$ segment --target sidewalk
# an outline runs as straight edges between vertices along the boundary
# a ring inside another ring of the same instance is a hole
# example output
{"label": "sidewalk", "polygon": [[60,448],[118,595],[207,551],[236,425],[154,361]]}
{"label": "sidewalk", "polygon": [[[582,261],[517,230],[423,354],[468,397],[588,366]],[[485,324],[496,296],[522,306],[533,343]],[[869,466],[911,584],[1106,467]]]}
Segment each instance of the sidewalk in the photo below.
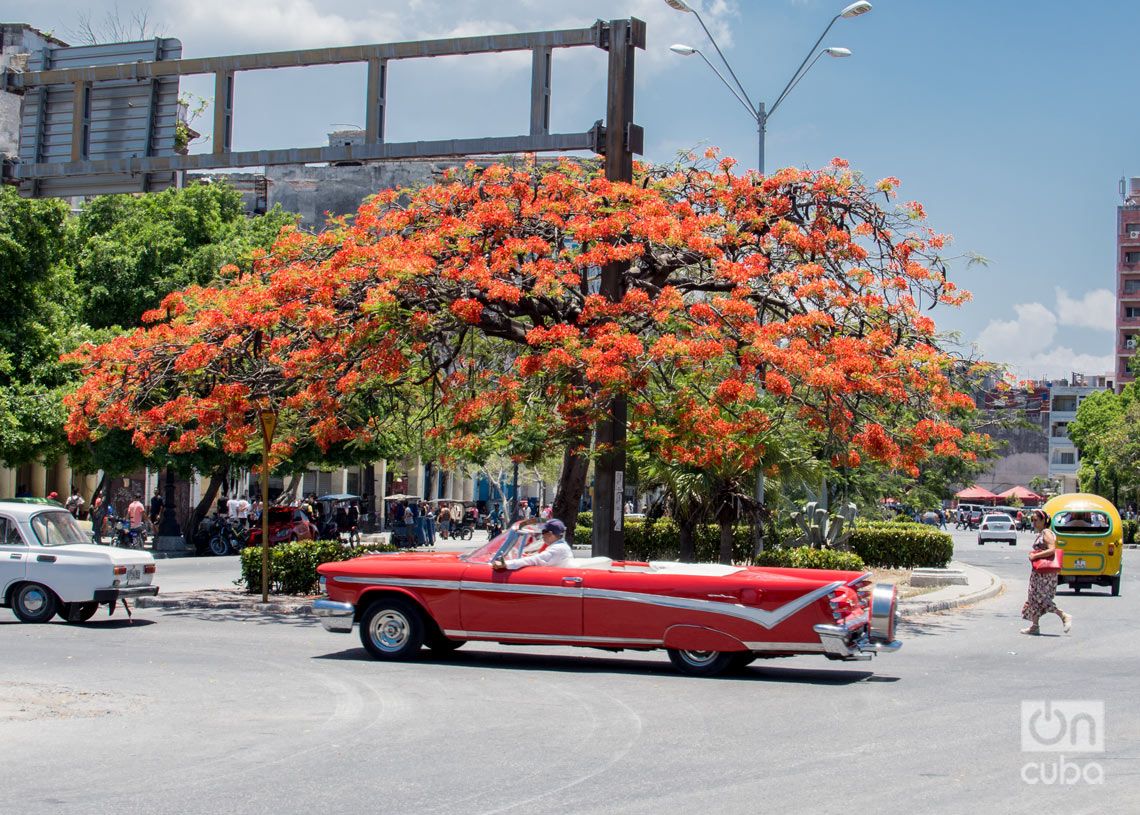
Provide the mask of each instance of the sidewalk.
{"label": "sidewalk", "polygon": [[899,616],[905,618],[970,605],[995,597],[1003,591],[1004,585],[996,576],[986,570],[957,561],[952,561],[948,568],[965,573],[968,581],[966,585],[949,585],[931,592],[906,600],[900,601],[898,605]]}

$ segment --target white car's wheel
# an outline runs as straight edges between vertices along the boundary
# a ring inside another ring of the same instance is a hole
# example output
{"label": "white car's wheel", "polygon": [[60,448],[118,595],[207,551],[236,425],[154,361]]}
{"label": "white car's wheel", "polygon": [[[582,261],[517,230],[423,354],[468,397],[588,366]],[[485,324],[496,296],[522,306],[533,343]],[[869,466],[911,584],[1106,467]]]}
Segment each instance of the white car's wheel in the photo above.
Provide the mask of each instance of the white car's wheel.
{"label": "white car's wheel", "polygon": [[48,621],[55,615],[58,601],[54,593],[46,587],[37,583],[26,583],[16,588],[12,601],[12,609],[19,620],[26,623],[44,623]]}
{"label": "white car's wheel", "polygon": [[60,602],[57,611],[59,618],[65,622],[74,623],[80,623],[85,622],[93,616],[98,608],[98,604],[94,602],[84,603],[68,603]]}

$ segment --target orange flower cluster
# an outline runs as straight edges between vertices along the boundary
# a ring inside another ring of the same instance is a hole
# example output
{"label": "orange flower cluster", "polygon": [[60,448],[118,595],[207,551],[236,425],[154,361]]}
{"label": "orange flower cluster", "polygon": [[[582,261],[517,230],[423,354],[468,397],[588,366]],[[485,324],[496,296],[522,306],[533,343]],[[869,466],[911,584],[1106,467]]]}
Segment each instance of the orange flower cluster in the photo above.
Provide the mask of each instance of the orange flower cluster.
{"label": "orange flower cluster", "polygon": [[[824,171],[786,169],[768,176],[735,175],[727,158],[711,169],[640,169],[635,183],[613,183],[568,160],[547,168],[474,167],[421,190],[379,193],[355,215],[315,237],[289,228],[246,276],[225,272],[216,286],[177,292],[147,316],[150,326],[74,355],[88,378],[70,399],[69,436],[74,443],[113,428],[129,429],[141,450],[189,451],[207,443],[238,452],[255,442],[256,410],[271,404],[282,413],[281,458],[309,439],[325,449],[374,433],[385,392],[443,382],[431,435],[448,439],[455,456],[476,456],[491,428],[533,436],[537,427],[554,444],[597,422],[619,393],[630,402],[631,428],[667,459],[700,467],[754,468],[775,434],[790,423],[818,436],[845,466],[869,459],[911,471],[928,455],[959,455],[961,438],[946,419],[970,403],[950,385],[951,356],[937,348],[934,323],[919,310],[931,303],[959,305],[969,297],[945,279],[940,251],[948,239],[925,228],[920,203],[888,211],[874,199],[895,195],[896,178],[867,189],[840,159]],[[598,292],[599,269],[613,263],[627,264],[620,295],[613,302]]]}

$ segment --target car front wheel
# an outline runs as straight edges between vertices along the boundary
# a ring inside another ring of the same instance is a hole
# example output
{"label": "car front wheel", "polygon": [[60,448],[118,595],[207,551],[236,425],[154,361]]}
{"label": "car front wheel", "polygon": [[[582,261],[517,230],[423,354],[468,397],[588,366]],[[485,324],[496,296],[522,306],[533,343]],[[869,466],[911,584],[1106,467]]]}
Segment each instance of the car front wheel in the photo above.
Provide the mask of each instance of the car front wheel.
{"label": "car front wheel", "polygon": [[50,620],[56,612],[57,602],[55,594],[49,589],[37,583],[28,583],[19,587],[13,596],[12,607],[15,614],[20,621],[27,623],[44,623]]}
{"label": "car front wheel", "polygon": [[368,607],[360,621],[360,634],[363,645],[374,658],[384,660],[402,660],[411,658],[420,648],[424,641],[426,632],[419,610],[409,603],[398,599],[380,599]]}
{"label": "car front wheel", "polygon": [[667,649],[669,657],[674,666],[682,672],[694,676],[715,676],[725,671],[732,663],[735,655],[731,652],[701,651],[691,651],[675,649]]}

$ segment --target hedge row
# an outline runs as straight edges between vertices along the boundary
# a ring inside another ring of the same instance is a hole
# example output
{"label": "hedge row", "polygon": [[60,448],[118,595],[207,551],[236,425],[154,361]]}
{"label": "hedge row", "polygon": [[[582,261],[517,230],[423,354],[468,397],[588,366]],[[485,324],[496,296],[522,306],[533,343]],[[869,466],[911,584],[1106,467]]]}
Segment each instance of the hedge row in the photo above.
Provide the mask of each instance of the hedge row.
{"label": "hedge row", "polygon": [[[858,570],[865,565],[887,568],[943,567],[953,558],[953,541],[950,535],[930,526],[906,519],[887,521],[858,521],[846,544],[860,564],[849,567]],[[625,530],[626,554],[630,560],[676,560],[679,555],[679,532],[673,519],[663,518],[655,521],[628,521]],[[780,548],[781,541],[793,538],[790,530],[776,530],[776,535],[766,534],[766,551],[761,556],[760,565],[782,566],[816,561],[811,558],[829,558],[823,550],[804,550],[821,552],[821,555],[792,554],[801,550]],[[719,560],[719,526],[700,525],[695,532],[695,557],[698,562],[715,562]],[[733,560],[738,563],[752,562],[753,538],[751,526],[741,526],[734,529]],[[593,514],[585,512],[578,515],[577,538],[579,543],[589,542]],[[849,568],[845,566],[807,566],[802,568]]]}
{"label": "hedge row", "polygon": [[[316,568],[322,563],[344,561],[367,553],[397,551],[396,547],[385,544],[370,544],[353,547],[343,542],[332,540],[300,541],[279,544],[270,549],[270,591],[274,593],[307,595],[317,592],[319,575]],[[262,571],[262,553],[260,545],[243,549],[240,556],[241,564],[241,578],[234,583],[244,586],[246,591],[256,593],[261,591]]]}
{"label": "hedge row", "polygon": [[869,565],[885,568],[945,567],[953,557],[953,540],[951,536],[928,525],[906,524],[856,526],[847,542],[850,550],[858,555]]}
{"label": "hedge row", "polygon": [[1122,524],[1123,540],[1123,544],[1132,544],[1136,543],[1138,528],[1138,520],[1124,520]]}
{"label": "hedge row", "polygon": [[[660,518],[652,521],[631,520],[624,523],[626,557],[630,560],[641,561],[659,560],[676,561],[680,554],[680,531],[672,518]],[[698,525],[694,535],[695,561],[700,562],[718,562],[720,553],[719,526],[712,524]],[[733,529],[733,562],[750,562],[753,552],[753,534],[751,526],[738,526]],[[591,539],[592,512],[579,513],[575,536],[576,543],[588,545]]]}
{"label": "hedge row", "polygon": [[757,566],[862,571],[866,568],[863,561],[856,553],[824,549],[815,549],[805,546],[789,549],[774,548],[765,550],[756,559]]}

